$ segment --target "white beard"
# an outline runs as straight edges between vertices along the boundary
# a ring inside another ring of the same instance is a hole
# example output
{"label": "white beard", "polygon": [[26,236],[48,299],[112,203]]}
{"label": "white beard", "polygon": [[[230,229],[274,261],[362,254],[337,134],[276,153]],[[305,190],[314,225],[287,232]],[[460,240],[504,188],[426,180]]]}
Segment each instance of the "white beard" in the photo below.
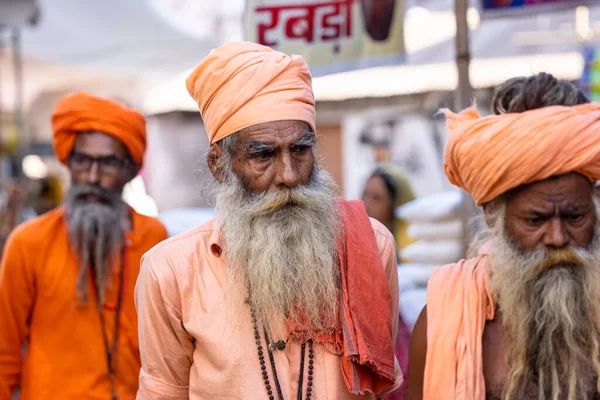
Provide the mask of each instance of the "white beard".
{"label": "white beard", "polygon": [[276,332],[287,320],[312,322],[316,328],[323,330],[333,330],[337,323],[339,311],[339,270],[337,264],[337,245],[340,234],[340,217],[336,203],[337,187],[328,173],[315,168],[309,185],[290,189],[283,189],[276,193],[255,195],[248,192],[239,178],[232,176],[217,189],[216,206],[220,213],[223,221],[221,234],[224,245],[224,256],[235,278],[249,287],[249,300],[257,316],[269,331]]}

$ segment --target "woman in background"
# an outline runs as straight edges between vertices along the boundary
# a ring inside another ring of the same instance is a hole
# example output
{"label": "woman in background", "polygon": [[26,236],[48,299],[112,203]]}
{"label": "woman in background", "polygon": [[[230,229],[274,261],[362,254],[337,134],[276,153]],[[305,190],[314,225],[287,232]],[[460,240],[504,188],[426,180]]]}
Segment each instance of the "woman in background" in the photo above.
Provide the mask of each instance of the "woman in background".
{"label": "woman in background", "polygon": [[[415,199],[414,193],[405,175],[401,169],[391,164],[382,164],[371,174],[366,183],[363,193],[363,199],[368,215],[385,225],[395,237],[398,259],[401,260],[400,254],[402,249],[414,241],[408,234],[408,222],[396,217],[395,212],[396,208]],[[398,334],[395,345],[395,353],[406,380],[408,357],[408,349],[410,338],[410,331],[400,314],[399,317]],[[385,399],[389,400],[403,400],[405,396],[405,383],[399,389]]]}
{"label": "woman in background", "polygon": [[400,218],[396,218],[395,212],[396,208],[415,199],[414,193],[403,171],[397,166],[390,164],[381,164],[370,176],[366,183],[363,193],[363,199],[368,215],[377,220],[386,226],[394,236],[396,240],[396,245],[399,260],[401,260],[401,250],[414,241],[408,234],[408,222]]}

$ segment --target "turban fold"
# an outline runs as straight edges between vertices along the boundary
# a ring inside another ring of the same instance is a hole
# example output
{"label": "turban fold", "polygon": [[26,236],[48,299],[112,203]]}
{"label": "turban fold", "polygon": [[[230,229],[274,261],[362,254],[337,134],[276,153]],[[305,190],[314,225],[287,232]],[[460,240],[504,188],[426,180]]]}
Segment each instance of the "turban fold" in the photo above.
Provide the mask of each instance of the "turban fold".
{"label": "turban fold", "polygon": [[77,135],[82,132],[95,131],[107,134],[115,138],[124,144],[133,160],[142,165],[146,146],[146,132],[144,115],[135,110],[126,108],[118,103],[110,100],[98,97],[82,92],[78,92],[64,97],[57,105],[52,115],[53,139],[53,147],[58,158],[62,163],[66,164],[74,146]]}
{"label": "turban fold", "polygon": [[580,173],[592,181],[597,181],[600,177],[600,104],[593,103],[569,107],[565,106],[552,106],[519,113],[504,114],[479,118],[475,108],[469,108],[458,114],[446,110],[447,124],[450,134],[445,150],[444,163],[445,172],[451,183],[462,188],[471,194],[477,204],[482,205],[502,194],[521,185],[572,172]]}
{"label": "turban fold", "polygon": [[305,121],[315,132],[315,106],[311,83],[311,77],[306,63],[301,56],[289,56],[267,47],[249,42],[229,42],[214,50],[196,67],[186,81],[187,90],[197,103],[211,144],[215,143],[227,136],[250,126],[271,121],[292,120]]}

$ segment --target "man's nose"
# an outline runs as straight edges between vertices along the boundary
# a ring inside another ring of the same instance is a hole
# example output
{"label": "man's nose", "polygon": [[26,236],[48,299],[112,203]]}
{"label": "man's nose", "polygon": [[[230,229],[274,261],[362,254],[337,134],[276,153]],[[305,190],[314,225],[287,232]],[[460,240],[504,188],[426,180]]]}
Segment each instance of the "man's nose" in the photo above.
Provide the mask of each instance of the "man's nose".
{"label": "man's nose", "polygon": [[300,177],[297,168],[289,155],[282,155],[278,168],[276,179],[276,184],[279,186],[285,186],[289,188],[293,188],[299,185]]}
{"label": "man's nose", "polygon": [[557,248],[561,248],[567,246],[570,242],[569,235],[565,228],[563,221],[559,218],[554,218],[549,220],[544,237],[544,245],[547,247]]}
{"label": "man's nose", "polygon": [[98,184],[100,180],[100,167],[98,161],[93,161],[88,171],[86,178],[86,183],[93,184]]}

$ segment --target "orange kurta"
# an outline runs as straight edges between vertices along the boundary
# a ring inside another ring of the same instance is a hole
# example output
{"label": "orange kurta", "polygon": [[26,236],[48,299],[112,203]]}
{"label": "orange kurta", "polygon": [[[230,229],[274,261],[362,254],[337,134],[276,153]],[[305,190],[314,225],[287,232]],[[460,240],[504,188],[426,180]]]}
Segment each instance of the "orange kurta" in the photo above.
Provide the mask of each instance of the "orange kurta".
{"label": "orange kurta", "polygon": [[[110,399],[111,394],[100,320],[97,310],[95,296],[91,295],[88,306],[79,306],[75,290],[79,267],[76,257],[69,247],[67,227],[63,206],[16,228],[8,240],[0,269],[0,400],[9,400],[16,386],[21,386],[21,400],[54,399],[103,400]],[[159,221],[136,213],[132,210],[133,231],[127,235],[123,306],[121,316],[116,373],[116,383],[119,399],[133,399],[137,390],[140,365],[136,311],[134,306],[133,295],[142,255],[156,244],[167,237],[166,229]],[[111,306],[116,304],[118,281],[116,275],[113,280],[113,291],[108,291],[104,312],[108,340],[112,343],[115,312]],[[24,357],[22,349],[24,342],[26,346]]]}
{"label": "orange kurta", "polygon": [[[245,287],[229,282],[228,268],[220,252],[219,225],[215,219],[202,226],[174,237],[156,247],[145,256],[136,291],[136,303],[138,307],[142,364],[138,400],[170,399],[193,400],[240,400],[268,398],[262,377],[249,307],[245,304],[239,304],[231,294],[243,292]],[[340,364],[340,356],[329,352],[322,345],[315,345],[313,397],[320,400],[374,399],[375,395],[352,395],[346,387]],[[398,282],[394,238],[380,222],[370,220],[391,296],[391,315],[398,316]],[[295,398],[298,389],[301,346],[297,341],[290,341],[284,351],[276,351],[274,355],[277,373],[285,400]],[[396,361],[394,389],[402,383],[403,377]],[[398,318],[393,318],[391,335],[396,338]]]}

